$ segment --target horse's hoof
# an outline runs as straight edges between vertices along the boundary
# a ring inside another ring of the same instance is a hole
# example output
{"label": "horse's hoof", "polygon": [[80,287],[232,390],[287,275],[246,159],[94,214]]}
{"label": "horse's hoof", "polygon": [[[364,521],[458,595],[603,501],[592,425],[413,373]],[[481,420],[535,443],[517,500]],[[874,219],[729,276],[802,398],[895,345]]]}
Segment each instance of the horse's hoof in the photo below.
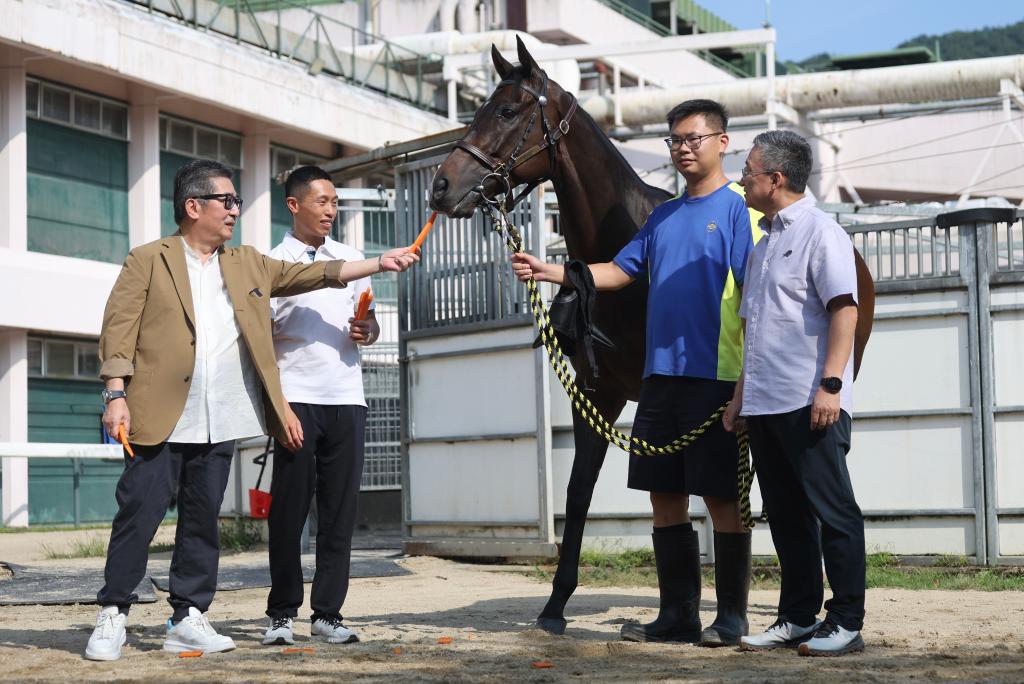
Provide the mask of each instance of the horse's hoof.
{"label": "horse's hoof", "polygon": [[548,617],[540,616],[536,622],[536,626],[545,631],[551,634],[558,635],[563,635],[566,629],[567,622],[564,618],[558,617]]}

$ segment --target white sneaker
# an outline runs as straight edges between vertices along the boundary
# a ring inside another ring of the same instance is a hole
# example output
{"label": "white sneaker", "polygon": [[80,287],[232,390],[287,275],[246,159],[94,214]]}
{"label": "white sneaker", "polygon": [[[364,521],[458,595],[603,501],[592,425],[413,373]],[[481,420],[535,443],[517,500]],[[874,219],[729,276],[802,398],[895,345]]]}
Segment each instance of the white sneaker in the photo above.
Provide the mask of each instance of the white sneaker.
{"label": "white sneaker", "polygon": [[190,607],[188,616],[175,625],[169,619],[167,633],[163,647],[164,651],[177,652],[200,651],[204,653],[212,653],[233,650],[236,646],[231,638],[218,634],[210,624],[204,614],[194,607]]}
{"label": "white sneaker", "polygon": [[120,613],[117,606],[104,606],[99,612],[96,619],[96,625],[87,645],[84,656],[86,659],[100,661],[111,661],[118,660],[121,656],[121,650],[126,640],[126,616]]}
{"label": "white sneaker", "polygon": [[758,635],[744,636],[740,637],[740,646],[741,650],[755,651],[760,650],[769,650],[779,648],[796,648],[804,641],[811,637],[821,624],[818,620],[812,626],[804,627],[779,619],[764,632]]}
{"label": "white sneaker", "polygon": [[311,626],[311,636],[316,637],[320,637],[328,643],[337,644],[345,644],[358,642],[358,637],[353,631],[345,627],[340,619],[334,618],[322,618],[314,621]]}
{"label": "white sneaker", "polygon": [[799,646],[799,655],[804,656],[838,656],[864,650],[864,643],[859,631],[848,630],[834,623],[830,619],[826,619],[815,632],[813,637]]}
{"label": "white sneaker", "polygon": [[270,624],[265,633],[262,643],[265,645],[290,645],[294,644],[293,631],[293,622],[292,618],[286,617],[270,618]]}

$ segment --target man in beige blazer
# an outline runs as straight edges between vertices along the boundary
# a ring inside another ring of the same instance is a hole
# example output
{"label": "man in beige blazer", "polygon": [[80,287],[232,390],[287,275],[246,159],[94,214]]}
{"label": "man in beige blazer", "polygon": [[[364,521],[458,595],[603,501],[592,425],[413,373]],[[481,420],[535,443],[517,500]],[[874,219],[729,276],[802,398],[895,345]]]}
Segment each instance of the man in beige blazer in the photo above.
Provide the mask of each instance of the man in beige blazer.
{"label": "man in beige blazer", "polygon": [[113,523],[105,570],[105,584],[96,598],[102,607],[84,656],[95,661],[120,658],[129,606],[138,600],[133,591],[145,575],[149,544],[173,499],[177,501],[178,519],[168,599],[175,612],[168,622],[164,650],[215,652],[234,649],[232,638],[218,634],[205,617],[216,588],[219,553],[218,519],[236,439],[269,433],[291,447],[302,445],[302,427],[283,398],[271,335],[269,297],[289,296],[325,287],[340,287],[383,270],[403,272],[419,258],[401,247],[372,260],[286,263],[265,256],[252,247],[225,247],[233,232],[242,200],[236,194],[229,169],[214,161],[195,160],[180,168],[174,180],[174,210],[179,233],[131,250],[107,302],[100,339],[101,377],[105,382],[103,425],[112,437],[124,429],[136,455],[128,456],[116,492],[119,509]]}

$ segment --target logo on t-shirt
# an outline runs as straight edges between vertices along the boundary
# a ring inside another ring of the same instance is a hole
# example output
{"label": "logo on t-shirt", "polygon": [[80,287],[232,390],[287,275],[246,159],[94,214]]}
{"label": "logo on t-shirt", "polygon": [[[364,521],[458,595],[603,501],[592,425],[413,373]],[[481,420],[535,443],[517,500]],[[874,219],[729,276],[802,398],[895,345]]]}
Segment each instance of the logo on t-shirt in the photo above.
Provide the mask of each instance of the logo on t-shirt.
{"label": "logo on t-shirt", "polygon": [[712,232],[717,229],[718,225],[716,221],[712,221],[708,223],[706,228],[707,232]]}

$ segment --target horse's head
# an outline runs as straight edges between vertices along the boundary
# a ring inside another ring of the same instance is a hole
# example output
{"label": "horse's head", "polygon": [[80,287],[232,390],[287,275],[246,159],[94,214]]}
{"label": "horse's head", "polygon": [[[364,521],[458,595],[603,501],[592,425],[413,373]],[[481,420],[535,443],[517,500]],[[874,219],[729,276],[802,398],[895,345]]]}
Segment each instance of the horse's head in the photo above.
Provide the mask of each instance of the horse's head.
{"label": "horse's head", "polygon": [[501,81],[477,112],[467,133],[437,171],[432,184],[429,206],[451,217],[462,218],[471,216],[477,206],[502,194],[509,195],[516,185],[537,183],[547,178],[553,170],[558,141],[567,131],[577,104],[575,98],[549,79],[531,55],[521,40],[517,38],[519,65],[512,65],[492,44],[492,61]]}

